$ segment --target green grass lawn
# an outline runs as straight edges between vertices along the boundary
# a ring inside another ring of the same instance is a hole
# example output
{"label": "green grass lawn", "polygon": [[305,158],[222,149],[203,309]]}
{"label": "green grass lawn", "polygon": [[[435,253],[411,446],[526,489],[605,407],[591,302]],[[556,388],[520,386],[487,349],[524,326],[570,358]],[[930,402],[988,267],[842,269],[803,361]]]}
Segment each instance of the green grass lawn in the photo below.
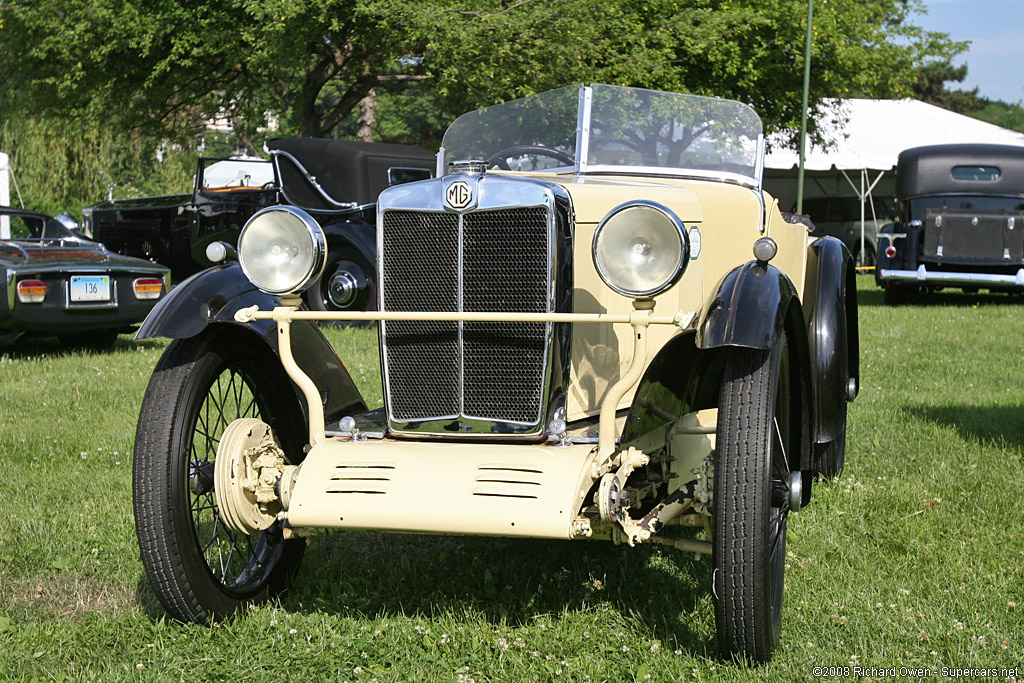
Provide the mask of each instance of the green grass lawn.
{"label": "green grass lawn", "polygon": [[[812,506],[791,516],[782,644],[768,667],[748,668],[715,658],[709,561],[663,548],[626,548],[609,544],[372,534],[333,535],[313,541],[294,587],[279,600],[212,627],[179,624],[165,618],[144,578],[133,527],[130,496],[131,452],[139,403],[164,341],[133,342],[125,335],[110,353],[65,352],[54,342],[38,341],[0,350],[0,677],[16,680],[447,681],[811,680],[813,666],[908,667],[1020,667],[1024,661],[1024,500],[1021,494],[1024,445],[1024,301],[1020,297],[950,294],[913,305],[887,308],[869,278],[860,278],[862,391],[850,410],[846,469],[838,481],[816,484]],[[381,405],[375,331],[330,331],[330,337],[371,405]]]}

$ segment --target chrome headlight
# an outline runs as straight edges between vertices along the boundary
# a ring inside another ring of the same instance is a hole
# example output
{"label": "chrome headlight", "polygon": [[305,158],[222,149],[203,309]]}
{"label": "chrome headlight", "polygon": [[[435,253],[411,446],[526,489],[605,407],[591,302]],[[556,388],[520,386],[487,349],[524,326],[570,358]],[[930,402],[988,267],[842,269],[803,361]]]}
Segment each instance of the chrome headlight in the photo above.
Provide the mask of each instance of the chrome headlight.
{"label": "chrome headlight", "polygon": [[326,241],[322,228],[309,214],[302,210],[291,206],[275,206],[261,210],[250,218],[239,236],[237,252],[241,267],[247,278],[260,290],[270,294],[285,295],[301,292],[318,279],[324,268],[326,257]]}
{"label": "chrome headlight", "polygon": [[683,223],[674,212],[662,205],[648,201],[631,201],[616,207],[598,224],[593,241],[593,259],[598,272],[603,281],[616,292],[635,298],[644,298],[656,295],[668,289],[679,280],[689,259],[690,245]]}

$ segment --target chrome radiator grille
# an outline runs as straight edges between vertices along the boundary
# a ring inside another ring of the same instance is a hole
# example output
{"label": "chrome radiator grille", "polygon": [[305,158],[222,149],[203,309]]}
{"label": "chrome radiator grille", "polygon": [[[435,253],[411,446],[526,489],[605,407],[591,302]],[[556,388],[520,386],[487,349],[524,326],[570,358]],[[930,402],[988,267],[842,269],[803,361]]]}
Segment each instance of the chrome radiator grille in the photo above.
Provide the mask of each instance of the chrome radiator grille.
{"label": "chrome radiator grille", "polygon": [[[550,310],[549,219],[545,206],[478,211],[462,214],[392,210],[382,213],[381,252],[383,310],[544,312]],[[543,323],[465,322],[391,322],[384,323],[385,385],[391,419],[402,423],[465,419],[495,423],[537,424],[541,416],[550,325]]]}

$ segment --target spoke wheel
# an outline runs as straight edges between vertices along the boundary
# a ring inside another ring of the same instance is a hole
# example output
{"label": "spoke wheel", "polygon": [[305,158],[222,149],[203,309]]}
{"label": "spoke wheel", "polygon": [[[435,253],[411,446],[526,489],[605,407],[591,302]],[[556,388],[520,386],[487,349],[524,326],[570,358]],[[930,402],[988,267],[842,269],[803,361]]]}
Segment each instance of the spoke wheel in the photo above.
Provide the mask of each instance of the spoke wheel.
{"label": "spoke wheel", "polygon": [[261,601],[282,588],[299,563],[304,546],[303,541],[285,541],[278,524],[254,537],[231,531],[221,521],[214,494],[214,460],[222,432],[233,420],[242,417],[257,417],[271,425],[283,450],[295,462],[301,450],[305,424],[285,374],[270,351],[235,335],[210,333],[172,342],[155,369],[143,401],[136,437],[133,470],[133,497],[136,526],[144,566],[158,598],[170,614],[181,620],[203,622],[230,615],[243,603]]}
{"label": "spoke wheel", "polygon": [[770,351],[741,348],[729,348],[720,396],[714,469],[714,512],[713,529],[714,589],[718,646],[723,657],[766,662],[779,642],[785,561],[785,543],[790,500],[790,455],[798,448],[790,396],[790,366],[785,335]]}

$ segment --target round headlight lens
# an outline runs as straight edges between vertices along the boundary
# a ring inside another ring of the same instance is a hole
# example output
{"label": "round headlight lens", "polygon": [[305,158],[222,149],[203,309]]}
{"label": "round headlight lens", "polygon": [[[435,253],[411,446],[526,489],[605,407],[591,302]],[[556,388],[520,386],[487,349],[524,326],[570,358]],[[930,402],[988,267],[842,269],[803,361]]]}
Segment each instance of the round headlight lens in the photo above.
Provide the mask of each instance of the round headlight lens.
{"label": "round headlight lens", "polygon": [[638,201],[626,203],[614,209],[598,224],[593,243],[593,257],[598,273],[606,284],[617,292],[636,298],[649,297],[661,293],[676,283],[681,276],[689,258],[689,240],[682,222],[669,208],[653,202]]}
{"label": "round headlight lens", "polygon": [[260,290],[271,294],[284,295],[299,292],[307,288],[321,275],[326,260],[326,241],[320,225],[306,212],[292,206],[274,206],[256,213],[245,225],[238,239],[238,255],[241,268],[249,280]]}

